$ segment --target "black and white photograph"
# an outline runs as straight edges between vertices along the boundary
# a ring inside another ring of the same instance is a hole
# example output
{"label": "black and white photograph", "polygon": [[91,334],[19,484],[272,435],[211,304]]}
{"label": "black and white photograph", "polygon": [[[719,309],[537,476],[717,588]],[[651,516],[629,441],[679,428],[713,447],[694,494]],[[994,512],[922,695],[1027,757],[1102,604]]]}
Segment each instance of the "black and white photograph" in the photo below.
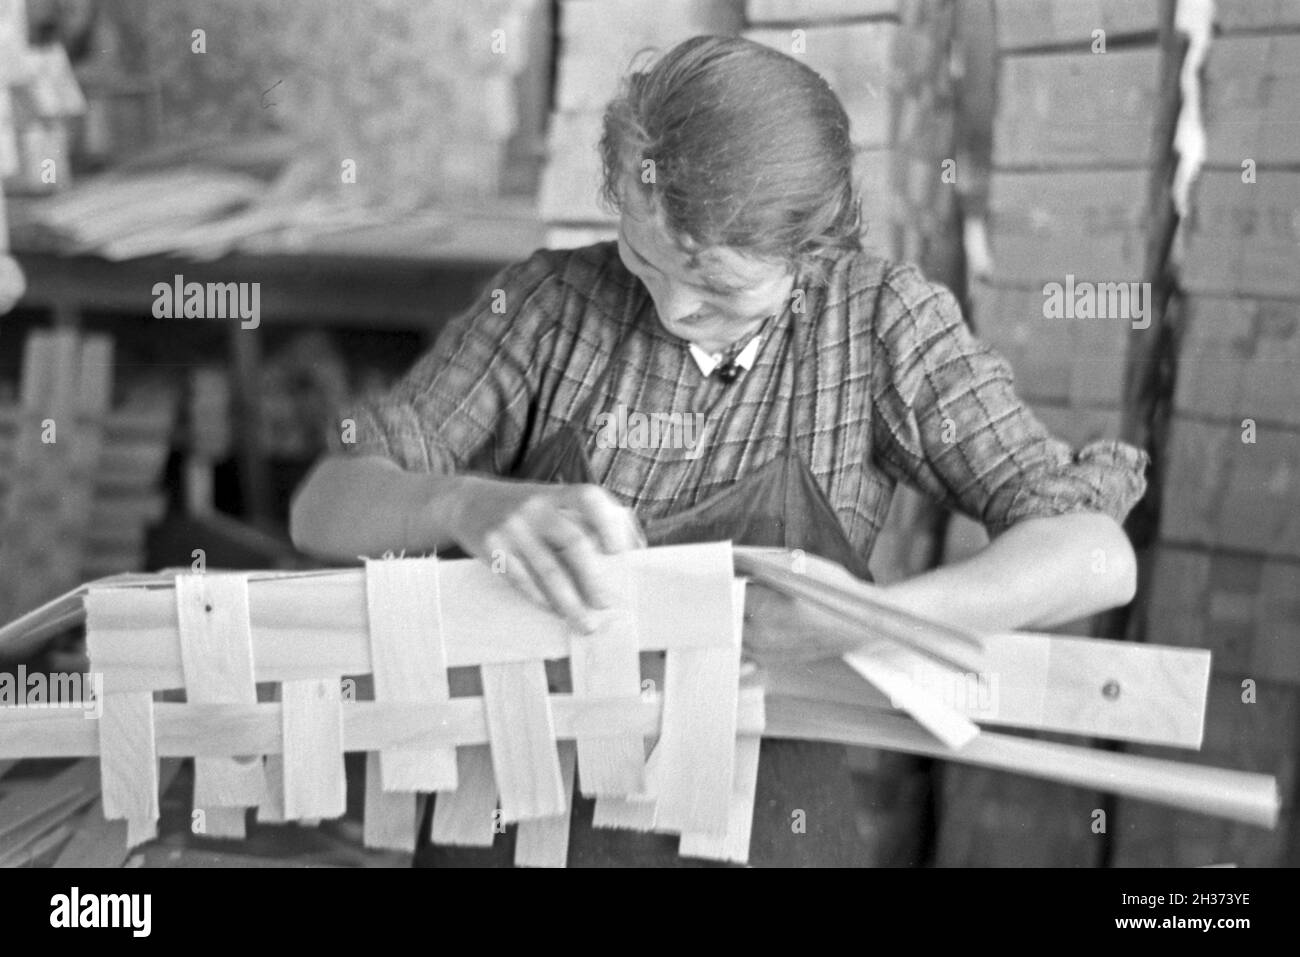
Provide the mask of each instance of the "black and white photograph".
{"label": "black and white photograph", "polygon": [[250,887],[295,893],[282,869],[334,871],[331,885],[394,901],[350,869],[836,869],[944,871],[913,885],[992,895],[1002,880],[1042,888],[1041,870],[1111,875],[1075,916],[1117,938],[1160,929],[1242,938],[1264,926],[1247,875],[1300,862],[1300,0],[0,0],[0,864],[50,900],[18,923],[149,938],[166,888],[234,886],[217,872],[246,869]]}

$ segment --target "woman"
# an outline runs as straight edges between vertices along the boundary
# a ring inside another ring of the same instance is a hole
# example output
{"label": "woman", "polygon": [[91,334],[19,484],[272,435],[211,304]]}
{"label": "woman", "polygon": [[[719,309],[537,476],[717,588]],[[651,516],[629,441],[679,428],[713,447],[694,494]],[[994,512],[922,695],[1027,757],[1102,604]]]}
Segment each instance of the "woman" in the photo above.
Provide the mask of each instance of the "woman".
{"label": "woman", "polygon": [[[792,58],[739,38],[698,37],[671,50],[607,107],[602,144],[606,194],[620,214],[618,241],[562,252],[541,251],[503,272],[474,308],[458,318],[385,400],[355,412],[357,442],[319,464],[295,498],[291,531],[300,548],[338,560],[401,549],[414,554],[455,546],[483,560],[504,555],[511,582],[582,629],[607,600],[594,557],[650,544],[726,539],[742,544],[798,547],[837,562],[862,578],[897,482],[906,481],[989,526],[994,542],[969,560],[881,588],[882,598],[974,631],[1060,624],[1132,599],[1135,559],[1119,523],[1144,490],[1142,452],[1103,442],[1075,452],[1052,438],[1015,396],[1006,363],[969,335],[953,296],[908,266],[890,265],[861,250],[848,119],[821,77]],[[854,797],[840,747],[765,740],[750,860],[770,864],[861,864],[869,861],[853,825]],[[590,829],[591,802],[575,805],[570,864],[679,864],[675,839]],[[804,638],[767,594],[750,589],[745,638],[794,646]],[[511,835],[490,852],[434,850],[428,858],[448,863],[509,862]],[[637,414],[669,424],[656,431],[610,426]],[[799,810],[805,830],[790,827]]]}

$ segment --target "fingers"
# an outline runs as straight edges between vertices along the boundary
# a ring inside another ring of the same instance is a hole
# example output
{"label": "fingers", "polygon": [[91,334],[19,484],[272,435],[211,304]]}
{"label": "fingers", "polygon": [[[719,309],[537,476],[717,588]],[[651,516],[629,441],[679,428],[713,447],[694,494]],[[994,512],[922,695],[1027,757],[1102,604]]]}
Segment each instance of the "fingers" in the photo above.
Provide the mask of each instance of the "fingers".
{"label": "fingers", "polygon": [[512,498],[504,502],[481,503],[482,528],[488,530],[480,540],[481,548],[469,549],[488,561],[529,599],[562,615],[575,629],[588,634],[596,628],[595,610],[610,607],[617,599],[607,579],[602,556],[644,547],[646,540],[633,513],[596,485],[550,486],[543,489],[516,486],[510,490]]}
{"label": "fingers", "polygon": [[575,628],[585,633],[593,631],[595,624],[589,609],[582,599],[570,572],[560,560],[551,543],[537,534],[529,524],[517,519],[506,522],[506,534],[510,542],[509,551],[518,556],[523,575],[528,577],[542,597],[542,604],[548,606],[567,620]]}
{"label": "fingers", "polygon": [[633,512],[620,504],[605,490],[594,484],[569,487],[566,504],[580,515],[583,522],[591,531],[605,553],[614,554],[645,547],[646,541],[644,534]]}

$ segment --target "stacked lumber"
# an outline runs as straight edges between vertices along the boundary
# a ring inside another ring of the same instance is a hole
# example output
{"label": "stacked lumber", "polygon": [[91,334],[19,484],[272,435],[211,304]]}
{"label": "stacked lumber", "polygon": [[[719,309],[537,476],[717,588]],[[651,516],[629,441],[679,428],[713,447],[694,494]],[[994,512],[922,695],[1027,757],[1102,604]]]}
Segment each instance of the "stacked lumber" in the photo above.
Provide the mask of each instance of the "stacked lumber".
{"label": "stacked lumber", "polygon": [[599,146],[604,108],[618,93],[624,76],[653,53],[662,53],[677,43],[697,34],[735,34],[741,26],[740,0],[670,0],[652,6],[632,0],[564,0],[559,4],[557,86],[548,135],[548,159],[542,175],[538,201],[539,215],[549,226],[547,245],[560,248],[575,247],[615,237],[615,214],[600,201],[602,174]]}
{"label": "stacked lumber", "polygon": [[1261,834],[1123,801],[1116,863],[1139,866],[1188,866],[1225,862],[1262,866],[1295,865],[1284,832],[1295,825],[1295,764],[1300,745],[1300,481],[1300,230],[1300,172],[1295,130],[1300,120],[1300,9],[1295,4],[1230,2],[1216,4],[1217,31],[1208,47],[1200,90],[1206,152],[1178,238],[1186,252],[1178,272],[1180,318],[1159,530],[1144,624],[1148,641],[1212,649],[1216,659],[1208,713],[1220,733],[1207,735],[1202,760],[1277,774],[1283,788],[1283,834]]}
{"label": "stacked lumber", "polygon": [[8,619],[33,608],[87,578],[144,567],[146,529],[162,515],[166,500],[157,487],[166,458],[173,416],[167,405],[111,407],[112,343],[106,335],[85,336],[67,330],[31,333],[25,347],[21,398],[17,405],[0,406],[0,570],[0,615]]}
{"label": "stacked lumber", "polygon": [[[557,616],[530,603],[485,565],[468,560],[386,558],[343,570],[118,576],[77,589],[0,631],[0,650],[77,618],[85,622],[92,667],[103,678],[100,721],[87,722],[79,708],[0,707],[0,759],[99,757],[99,783],[78,791],[79,807],[100,795],[104,821],[124,821],[128,849],[155,837],[160,816],[158,758],[194,759],[193,818],[209,839],[244,837],[249,807],[266,823],[336,819],[347,810],[344,752],[364,752],[364,843],[407,852],[416,844],[419,794],[435,792],[434,842],[482,847],[508,826],[516,827],[516,864],[563,866],[574,789],[596,797],[595,825],[679,833],[682,855],[743,863],[748,853],[761,736],[838,742],[947,759],[1076,786],[1096,787],[1265,827],[1273,825],[1278,803],[1275,778],[1036,741],[987,729],[1009,727],[1194,748],[1203,740],[1209,652],[1023,634],[975,637],[895,609],[838,566],[779,549],[732,549],[728,542],[657,548],[602,559],[620,597],[592,636],[576,636]],[[761,685],[741,680],[741,620],[747,578],[803,607],[819,653],[808,660],[806,633],[769,636],[749,653],[763,662]],[[640,654],[664,651],[662,685],[643,685]],[[550,692],[544,661],[567,661],[571,693]],[[952,678],[973,677],[989,694],[955,694]],[[0,829],[21,826],[0,816]]]}

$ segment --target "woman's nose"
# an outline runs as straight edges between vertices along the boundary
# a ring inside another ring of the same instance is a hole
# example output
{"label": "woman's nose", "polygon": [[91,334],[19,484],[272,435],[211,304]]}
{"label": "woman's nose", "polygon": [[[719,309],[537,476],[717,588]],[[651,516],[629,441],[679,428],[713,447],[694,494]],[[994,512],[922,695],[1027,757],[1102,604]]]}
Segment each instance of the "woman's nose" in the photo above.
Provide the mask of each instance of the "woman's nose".
{"label": "woman's nose", "polygon": [[698,297],[687,287],[672,283],[663,283],[653,290],[653,298],[661,319],[670,322],[680,322],[698,313],[702,305]]}

